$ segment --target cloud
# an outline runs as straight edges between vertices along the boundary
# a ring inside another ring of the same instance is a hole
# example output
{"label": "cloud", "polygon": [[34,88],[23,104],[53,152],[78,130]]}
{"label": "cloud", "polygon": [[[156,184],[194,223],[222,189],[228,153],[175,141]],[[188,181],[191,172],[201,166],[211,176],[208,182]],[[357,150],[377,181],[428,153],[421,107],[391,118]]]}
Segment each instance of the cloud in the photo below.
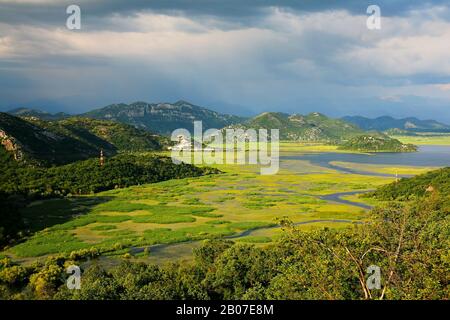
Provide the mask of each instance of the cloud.
{"label": "cloud", "polygon": [[450,76],[450,61],[448,58],[448,45],[450,42],[450,23],[442,27],[444,31],[440,34],[435,35],[423,34],[398,36],[384,39],[369,47],[360,47],[343,54],[343,58],[350,62],[358,64],[370,72],[377,74],[383,74],[389,76],[409,76],[417,74],[432,74]]}
{"label": "cloud", "polygon": [[[300,0],[172,0],[107,0],[79,0],[75,3],[80,6],[87,22],[95,26],[99,20],[114,14],[133,15],[137,12],[151,11],[168,15],[181,15],[196,18],[201,18],[207,16],[233,21],[243,24],[251,23],[267,14],[267,10],[275,7],[293,11],[301,14],[345,10],[353,14],[364,14],[368,6],[374,3],[370,0],[320,1]],[[73,4],[73,0],[0,0],[0,21],[12,24],[18,24],[25,23],[60,25],[67,6]],[[448,0],[440,0],[426,1],[420,0],[378,0],[377,5],[381,6],[383,16],[407,16],[414,12],[420,12],[431,7],[448,8]],[[440,18],[450,20],[448,13],[444,10],[440,13]]]}
{"label": "cloud", "polygon": [[395,102],[402,102],[402,100],[400,96],[392,95],[388,95],[386,96],[381,96],[380,99],[384,101]]}
{"label": "cloud", "polygon": [[447,84],[436,84],[435,87],[437,87],[439,90],[444,91],[450,91],[450,83],[445,83]]}
{"label": "cloud", "polygon": [[[287,1],[258,1],[238,3],[234,1],[199,1],[100,1],[80,2],[82,9],[82,30],[70,31],[65,28],[65,2],[49,1],[37,4],[0,0],[0,78],[6,79],[15,74],[28,81],[14,82],[16,92],[27,92],[8,96],[9,104],[49,100],[59,101],[66,108],[84,110],[104,104],[121,101],[146,100],[155,101],[185,99],[201,104],[222,106],[225,112],[229,106],[242,106],[257,112],[271,110],[295,112],[320,111],[336,115],[361,111],[361,103],[368,107],[364,110],[389,111],[393,106],[404,112],[406,103],[421,103],[436,106],[448,104],[450,97],[438,85],[450,83],[450,62],[447,57],[450,40],[450,22],[447,18],[448,8],[439,1],[428,3],[397,1],[382,5],[382,30],[371,31],[366,28],[365,4],[358,1],[341,2],[326,6],[322,1],[291,2]],[[4,12],[16,12],[16,17],[3,19]],[[231,17],[232,8],[240,14]],[[3,97],[7,90],[0,88]]]}

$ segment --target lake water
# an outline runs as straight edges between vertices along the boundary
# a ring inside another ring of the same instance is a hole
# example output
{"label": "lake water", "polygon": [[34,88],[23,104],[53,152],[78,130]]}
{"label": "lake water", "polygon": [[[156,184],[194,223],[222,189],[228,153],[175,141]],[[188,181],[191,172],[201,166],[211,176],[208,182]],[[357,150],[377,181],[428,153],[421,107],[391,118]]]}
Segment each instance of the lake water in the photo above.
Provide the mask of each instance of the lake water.
{"label": "lake water", "polygon": [[[335,161],[349,162],[367,164],[389,165],[396,166],[412,166],[435,167],[445,167],[450,166],[450,146],[441,146],[428,145],[424,146],[419,146],[418,152],[410,153],[377,153],[367,154],[345,153],[336,153],[332,152],[322,153],[310,153],[298,155],[282,156],[280,160],[306,160],[311,162],[312,164],[345,172],[352,173],[364,174],[364,172],[351,169],[347,169],[329,164],[330,162]],[[379,175],[384,176],[386,175],[370,173],[373,175]]]}

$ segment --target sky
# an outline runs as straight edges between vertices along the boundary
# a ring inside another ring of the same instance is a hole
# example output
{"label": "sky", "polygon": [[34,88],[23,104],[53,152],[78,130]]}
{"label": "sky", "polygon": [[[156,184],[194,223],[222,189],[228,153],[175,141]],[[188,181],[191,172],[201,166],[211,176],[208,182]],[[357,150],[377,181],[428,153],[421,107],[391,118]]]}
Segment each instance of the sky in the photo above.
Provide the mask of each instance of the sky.
{"label": "sky", "polygon": [[[450,123],[450,1],[380,0],[332,0],[326,1],[314,0],[149,0],[124,1],[112,0],[0,0],[0,111],[23,106],[54,112],[80,113],[114,103],[141,101],[152,102],[172,102],[183,100],[221,112],[247,116],[269,111],[304,114],[316,111],[335,117],[349,115],[406,117],[411,116]],[[81,8],[81,30],[68,30],[66,8],[73,3]],[[373,3],[381,8],[381,29],[370,30],[367,26],[367,9]]]}

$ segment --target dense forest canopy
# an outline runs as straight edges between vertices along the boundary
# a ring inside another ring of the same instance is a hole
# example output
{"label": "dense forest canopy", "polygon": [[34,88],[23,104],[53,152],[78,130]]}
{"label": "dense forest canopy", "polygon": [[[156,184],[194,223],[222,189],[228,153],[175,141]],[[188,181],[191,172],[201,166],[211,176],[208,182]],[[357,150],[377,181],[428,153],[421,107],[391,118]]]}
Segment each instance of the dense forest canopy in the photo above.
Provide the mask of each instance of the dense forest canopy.
{"label": "dense forest canopy", "polygon": [[213,169],[197,167],[183,163],[175,165],[169,157],[121,154],[114,157],[106,159],[105,164],[101,167],[98,159],[90,159],[61,166],[46,168],[10,165],[9,167],[3,167],[3,173],[0,179],[0,190],[6,193],[23,194],[29,196],[45,197],[95,193],[116,188],[121,188],[141,184],[157,182],[166,180],[197,176],[219,172]]}
{"label": "dense forest canopy", "polygon": [[450,167],[432,171],[410,178],[404,178],[397,182],[380,187],[374,192],[367,195],[369,196],[373,196],[380,200],[398,200],[415,198],[423,196],[428,193],[438,192],[443,195],[450,195]]}
{"label": "dense forest canopy", "polygon": [[27,164],[45,166],[65,164],[98,156],[101,149],[106,155],[111,156],[120,152],[162,150],[171,143],[168,138],[156,135],[150,132],[138,129],[130,125],[111,121],[74,117],[60,120],[48,121],[33,117],[16,117],[0,111],[0,143],[19,161]]}

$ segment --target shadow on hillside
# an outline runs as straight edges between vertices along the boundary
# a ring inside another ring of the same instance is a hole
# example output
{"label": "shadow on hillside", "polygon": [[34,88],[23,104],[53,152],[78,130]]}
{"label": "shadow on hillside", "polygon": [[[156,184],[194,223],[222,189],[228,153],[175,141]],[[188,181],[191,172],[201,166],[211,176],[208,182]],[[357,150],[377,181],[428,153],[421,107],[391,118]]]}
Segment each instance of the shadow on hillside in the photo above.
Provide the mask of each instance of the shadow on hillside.
{"label": "shadow on hillside", "polygon": [[28,206],[20,210],[21,216],[28,230],[33,233],[58,224],[62,224],[75,218],[80,215],[84,215],[92,211],[93,208],[98,205],[109,201],[113,199],[113,197],[100,196],[98,197],[77,197],[57,199],[43,200],[35,201]]}

